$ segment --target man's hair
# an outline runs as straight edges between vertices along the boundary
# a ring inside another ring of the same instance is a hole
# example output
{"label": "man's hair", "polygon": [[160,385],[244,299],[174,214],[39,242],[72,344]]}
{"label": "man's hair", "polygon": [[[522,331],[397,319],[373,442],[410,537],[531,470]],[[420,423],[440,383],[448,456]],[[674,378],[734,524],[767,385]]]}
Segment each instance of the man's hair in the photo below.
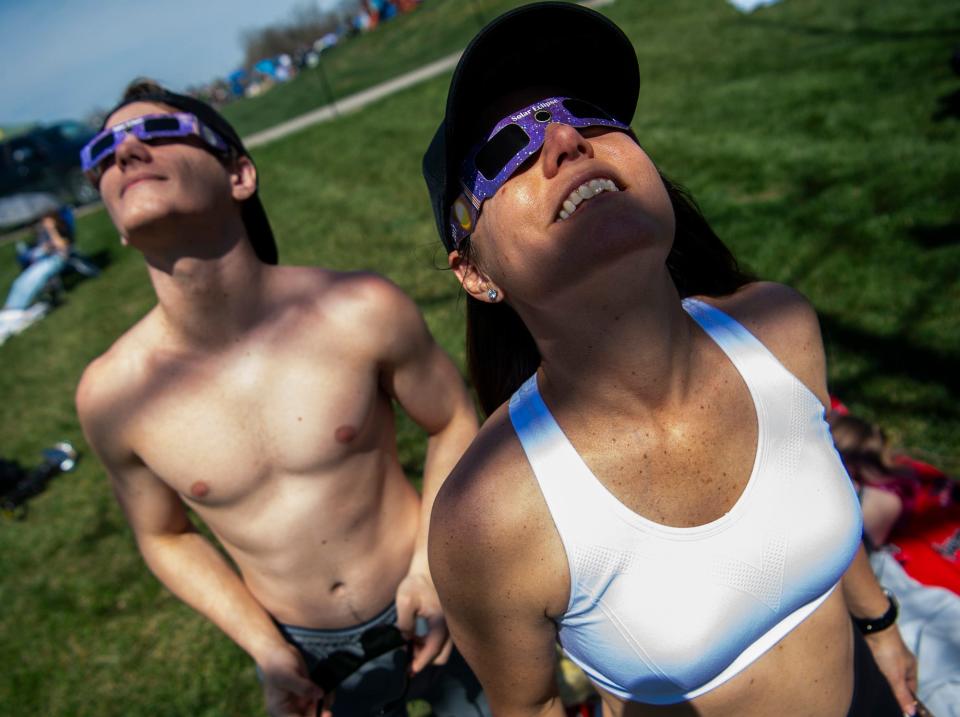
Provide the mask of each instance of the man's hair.
{"label": "man's hair", "polygon": [[151,98],[168,90],[152,79],[144,77],[138,77],[128,84],[124,91],[121,101],[122,104],[138,101],[142,98]]}

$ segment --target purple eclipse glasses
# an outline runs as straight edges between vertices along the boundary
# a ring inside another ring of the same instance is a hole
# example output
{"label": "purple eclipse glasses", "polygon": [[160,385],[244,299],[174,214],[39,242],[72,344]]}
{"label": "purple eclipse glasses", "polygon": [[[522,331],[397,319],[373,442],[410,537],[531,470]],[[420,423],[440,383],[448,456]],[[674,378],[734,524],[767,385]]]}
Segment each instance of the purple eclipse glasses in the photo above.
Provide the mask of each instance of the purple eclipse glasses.
{"label": "purple eclipse glasses", "polygon": [[148,141],[165,138],[181,138],[191,136],[197,136],[210,148],[225,155],[231,150],[221,136],[199,121],[195,115],[188,113],[171,113],[169,114],[150,114],[134,118],[108,128],[99,133],[82,149],[80,154],[82,170],[93,185],[97,186],[107,164],[107,160],[112,157],[127,135],[132,134],[142,141]]}
{"label": "purple eclipse glasses", "polygon": [[615,119],[602,109],[586,101],[567,97],[547,98],[514,112],[500,120],[494,127],[487,138],[469,152],[463,164],[461,182],[463,191],[454,202],[450,211],[450,230],[454,248],[474,231],[482,203],[494,195],[524,162],[540,150],[545,140],[547,126],[552,123],[562,123],[578,129],[597,126],[629,131],[629,126]]}

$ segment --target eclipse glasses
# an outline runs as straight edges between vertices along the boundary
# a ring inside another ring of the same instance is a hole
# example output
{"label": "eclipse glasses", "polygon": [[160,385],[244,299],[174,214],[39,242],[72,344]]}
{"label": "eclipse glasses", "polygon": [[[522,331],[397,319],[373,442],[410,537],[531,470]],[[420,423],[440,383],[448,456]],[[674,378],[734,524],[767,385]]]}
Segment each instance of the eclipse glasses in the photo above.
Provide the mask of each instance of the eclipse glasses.
{"label": "eclipse glasses", "polygon": [[206,147],[222,155],[228,155],[231,149],[221,136],[200,121],[195,115],[188,113],[147,114],[128,120],[101,131],[80,152],[82,170],[92,184],[96,187],[115,152],[128,134],[132,134],[142,141],[147,142],[159,139],[197,136]]}
{"label": "eclipse glasses", "polygon": [[578,129],[595,126],[608,127],[629,132],[629,126],[615,119],[602,109],[586,101],[567,97],[552,97],[544,99],[510,114],[499,121],[485,140],[474,147],[468,154],[463,165],[461,179],[462,192],[454,202],[450,210],[449,229],[454,249],[474,231],[482,203],[491,196],[532,156],[541,149],[545,140],[547,125],[554,123],[562,123]]}

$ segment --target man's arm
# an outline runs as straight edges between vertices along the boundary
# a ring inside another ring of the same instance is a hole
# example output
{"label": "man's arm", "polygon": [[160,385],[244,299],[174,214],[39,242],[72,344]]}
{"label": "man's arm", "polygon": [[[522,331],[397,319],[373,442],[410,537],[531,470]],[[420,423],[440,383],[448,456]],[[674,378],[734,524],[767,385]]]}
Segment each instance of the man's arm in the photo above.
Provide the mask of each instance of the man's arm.
{"label": "man's arm", "polygon": [[105,467],[115,495],[131,527],[139,549],[148,567],[166,587],[184,602],[213,622],[252,657],[263,673],[265,694],[270,714],[276,716],[313,715],[317,701],[322,698],[322,691],[309,681],[303,661],[296,649],[285,641],[266,612],[249,592],[239,576],[215,547],[194,528],[177,493],[156,476],[124,443],[122,427],[114,425],[113,416],[124,414],[116,403],[98,394],[97,370],[91,366],[81,381],[77,394],[78,413],[88,442]]}
{"label": "man's arm", "polygon": [[450,647],[447,630],[430,573],[427,556],[427,537],[433,503],[440,487],[478,431],[476,412],[460,374],[450,359],[433,339],[418,309],[412,300],[389,282],[380,279],[373,290],[378,309],[370,313],[375,317],[373,329],[382,340],[380,366],[381,384],[415,422],[427,432],[428,438],[422,485],[421,512],[414,553],[407,577],[401,582],[397,592],[398,626],[405,634],[413,635],[416,617],[426,619],[428,634],[416,646],[412,668],[416,673],[435,660],[446,661]]}

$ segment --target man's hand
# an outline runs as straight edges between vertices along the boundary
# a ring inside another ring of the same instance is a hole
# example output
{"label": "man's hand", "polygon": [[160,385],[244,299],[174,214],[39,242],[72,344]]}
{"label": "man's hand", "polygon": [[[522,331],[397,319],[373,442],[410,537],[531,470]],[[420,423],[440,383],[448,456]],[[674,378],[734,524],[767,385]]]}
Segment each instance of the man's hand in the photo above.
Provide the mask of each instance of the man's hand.
{"label": "man's hand", "polygon": [[293,645],[286,645],[272,650],[259,665],[263,681],[263,687],[267,711],[270,717],[314,717],[317,713],[317,704],[323,702],[319,717],[332,717],[331,707],[333,695],[325,695],[321,689],[309,679],[307,669],[302,657]]}
{"label": "man's hand", "polygon": [[[452,648],[452,643],[435,588],[429,576],[422,573],[410,573],[401,581],[396,594],[397,620],[396,625],[406,638],[413,641],[413,659],[410,669],[412,674],[416,674],[430,664],[444,665],[449,658]],[[425,620],[427,629],[426,634],[418,634],[417,625],[417,618]]]}
{"label": "man's hand", "polygon": [[866,641],[880,670],[888,680],[905,715],[914,715],[916,711],[917,669],[917,660],[904,643],[895,625],[884,630],[865,636]]}

